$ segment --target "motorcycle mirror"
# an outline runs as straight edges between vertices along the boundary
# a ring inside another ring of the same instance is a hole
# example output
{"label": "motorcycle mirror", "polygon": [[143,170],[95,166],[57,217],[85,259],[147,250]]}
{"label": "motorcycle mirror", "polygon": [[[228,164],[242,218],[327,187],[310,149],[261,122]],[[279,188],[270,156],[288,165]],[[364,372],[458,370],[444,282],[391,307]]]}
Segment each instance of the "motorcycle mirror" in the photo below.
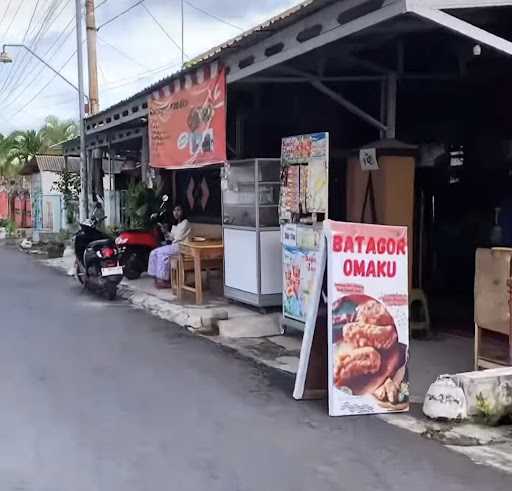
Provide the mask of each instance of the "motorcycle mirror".
{"label": "motorcycle mirror", "polygon": [[151,214],[150,218],[153,220],[158,217],[158,214],[156,213],[152,213],[154,214]]}
{"label": "motorcycle mirror", "polygon": [[165,204],[169,199],[169,198],[167,194],[166,194],[162,196],[162,200]]}

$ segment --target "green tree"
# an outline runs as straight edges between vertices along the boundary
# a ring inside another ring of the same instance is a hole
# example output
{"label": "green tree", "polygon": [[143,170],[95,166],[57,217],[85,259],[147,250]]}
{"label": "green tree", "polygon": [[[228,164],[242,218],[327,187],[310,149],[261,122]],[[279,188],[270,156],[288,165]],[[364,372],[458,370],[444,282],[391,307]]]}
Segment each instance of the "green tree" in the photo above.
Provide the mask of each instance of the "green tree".
{"label": "green tree", "polygon": [[26,131],[17,131],[8,136],[8,140],[5,161],[7,165],[17,170],[18,170],[32,158],[39,153],[42,153],[47,150],[47,146],[36,131],[32,130],[28,130]]}
{"label": "green tree", "polygon": [[78,126],[76,122],[71,120],[61,120],[55,116],[48,116],[45,120],[44,126],[40,129],[38,134],[43,142],[49,147],[54,147],[59,145],[68,140],[72,139],[78,135]]}
{"label": "green tree", "polygon": [[78,128],[77,123],[71,120],[61,120],[54,116],[48,116],[45,120],[44,124],[39,131],[32,130],[20,131],[16,131],[7,136],[0,134],[0,176],[15,176],[21,167],[37,154],[45,153],[49,152],[57,154],[61,154],[60,144],[75,137],[78,133]]}

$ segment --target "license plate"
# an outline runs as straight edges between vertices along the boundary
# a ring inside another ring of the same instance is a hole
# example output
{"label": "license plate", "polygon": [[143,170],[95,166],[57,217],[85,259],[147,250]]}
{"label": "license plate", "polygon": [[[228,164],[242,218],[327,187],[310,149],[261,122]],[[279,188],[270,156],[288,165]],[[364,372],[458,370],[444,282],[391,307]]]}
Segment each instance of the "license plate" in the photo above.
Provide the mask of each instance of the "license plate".
{"label": "license plate", "polygon": [[123,268],[122,266],[118,266],[116,267],[112,267],[102,268],[102,276],[106,276],[123,275]]}

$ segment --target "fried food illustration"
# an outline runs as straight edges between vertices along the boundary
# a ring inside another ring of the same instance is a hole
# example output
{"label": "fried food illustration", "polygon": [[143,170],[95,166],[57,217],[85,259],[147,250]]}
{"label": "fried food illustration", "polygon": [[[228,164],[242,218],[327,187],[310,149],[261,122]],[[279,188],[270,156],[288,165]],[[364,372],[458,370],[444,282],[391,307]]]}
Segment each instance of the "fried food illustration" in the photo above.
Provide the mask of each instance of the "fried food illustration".
{"label": "fried food illustration", "polygon": [[392,325],[383,326],[358,322],[360,323],[350,323],[345,326],[343,330],[343,337],[344,341],[350,344],[355,348],[372,347],[381,350],[388,350],[396,343],[398,339],[395,327]]}
{"label": "fried food illustration", "polygon": [[392,404],[397,404],[399,399],[400,389],[399,387],[392,379],[388,378],[384,384],[380,388],[375,391],[374,395],[379,401],[384,402],[389,402]]}
{"label": "fried food illustration", "polygon": [[337,387],[341,387],[346,386],[349,381],[355,377],[374,374],[380,370],[382,361],[379,353],[374,347],[364,347],[355,349],[350,352],[344,352],[339,354],[337,358],[334,373],[334,381]]}
{"label": "fried food illustration", "polygon": [[356,321],[368,324],[379,324],[379,320],[387,315],[385,306],[381,303],[375,300],[370,300],[358,306],[356,310]]}

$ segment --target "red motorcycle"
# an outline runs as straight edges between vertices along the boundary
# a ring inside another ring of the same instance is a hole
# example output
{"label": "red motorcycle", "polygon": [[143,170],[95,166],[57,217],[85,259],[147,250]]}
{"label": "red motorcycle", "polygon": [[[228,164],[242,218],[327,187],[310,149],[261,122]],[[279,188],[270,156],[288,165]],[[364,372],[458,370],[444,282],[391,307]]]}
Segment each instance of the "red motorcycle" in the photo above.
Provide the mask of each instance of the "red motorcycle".
{"label": "red motorcycle", "polygon": [[[152,250],[160,246],[164,240],[164,236],[159,223],[157,223],[154,228],[147,230],[130,230],[121,232],[116,238],[115,243],[119,251],[120,259],[120,263],[124,269],[124,275],[127,279],[132,280],[138,279],[148,268],[149,256]],[[154,220],[166,214],[166,204],[169,196],[165,195],[162,198],[162,202],[159,213],[153,214],[151,218]]]}

